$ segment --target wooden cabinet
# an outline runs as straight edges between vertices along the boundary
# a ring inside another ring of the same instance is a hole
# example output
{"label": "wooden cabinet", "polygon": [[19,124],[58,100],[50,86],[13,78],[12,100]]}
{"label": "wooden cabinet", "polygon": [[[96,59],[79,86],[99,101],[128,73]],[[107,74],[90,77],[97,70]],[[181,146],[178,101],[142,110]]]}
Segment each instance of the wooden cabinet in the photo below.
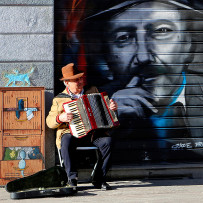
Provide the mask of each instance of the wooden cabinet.
{"label": "wooden cabinet", "polygon": [[4,185],[8,182],[17,178],[25,177],[33,174],[43,169],[44,169],[45,153],[45,123],[44,100],[44,95],[45,91],[43,87],[0,87],[0,185]]}

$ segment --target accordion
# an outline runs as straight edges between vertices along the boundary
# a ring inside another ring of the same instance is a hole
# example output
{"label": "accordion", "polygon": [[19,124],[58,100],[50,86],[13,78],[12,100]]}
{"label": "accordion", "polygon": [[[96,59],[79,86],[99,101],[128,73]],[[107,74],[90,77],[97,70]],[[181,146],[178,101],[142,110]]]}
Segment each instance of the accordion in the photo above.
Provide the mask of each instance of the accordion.
{"label": "accordion", "polygon": [[85,136],[91,131],[97,129],[107,129],[119,126],[119,122],[116,115],[114,111],[110,110],[109,107],[110,101],[108,96],[107,93],[103,92],[101,93],[96,93],[84,95],[77,99],[69,102],[64,103],[63,106],[64,111],[68,113],[72,112],[73,114],[73,118],[71,122],[69,124],[70,130],[72,135],[78,138],[84,137]]}

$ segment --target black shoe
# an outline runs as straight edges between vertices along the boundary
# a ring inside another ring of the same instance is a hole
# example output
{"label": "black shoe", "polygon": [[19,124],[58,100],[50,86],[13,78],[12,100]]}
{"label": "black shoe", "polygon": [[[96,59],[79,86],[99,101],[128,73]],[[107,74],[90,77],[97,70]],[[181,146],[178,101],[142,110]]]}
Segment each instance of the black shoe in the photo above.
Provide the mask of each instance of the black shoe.
{"label": "black shoe", "polygon": [[94,188],[98,189],[107,190],[112,190],[112,188],[108,183],[104,182],[105,183],[99,183],[96,182],[92,183],[94,186]]}
{"label": "black shoe", "polygon": [[77,193],[77,180],[75,179],[69,179],[66,187],[71,188],[72,188],[74,193]]}
{"label": "black shoe", "polygon": [[94,188],[99,189],[101,189],[101,186],[102,184],[98,182],[92,182],[92,183],[94,187]]}
{"label": "black shoe", "polygon": [[112,188],[108,183],[104,182],[103,184],[102,182],[101,189],[106,190],[112,190]]}
{"label": "black shoe", "polygon": [[77,180],[75,179],[69,179],[67,185],[67,186],[72,187],[77,187]]}

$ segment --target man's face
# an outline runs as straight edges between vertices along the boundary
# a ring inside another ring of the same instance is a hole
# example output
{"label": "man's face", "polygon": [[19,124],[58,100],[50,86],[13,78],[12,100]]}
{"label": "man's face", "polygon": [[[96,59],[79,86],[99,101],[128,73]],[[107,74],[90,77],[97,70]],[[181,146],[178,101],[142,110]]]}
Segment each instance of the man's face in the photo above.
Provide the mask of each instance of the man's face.
{"label": "man's face", "polygon": [[182,82],[182,72],[184,71],[185,63],[188,63],[189,53],[191,46],[191,37],[188,31],[186,33],[186,25],[185,21],[181,21],[181,14],[174,6],[156,2],[146,2],[134,6],[111,18],[107,25],[108,34],[105,37],[105,43],[107,44],[107,48],[110,53],[107,58],[110,68],[113,71],[115,79],[122,81],[129,77],[139,76],[143,78],[143,85],[148,85],[154,87],[149,90],[158,97],[172,95],[173,93]]}
{"label": "man's face", "polygon": [[83,77],[79,77],[81,78],[73,79],[66,81],[67,86],[72,93],[77,94],[81,93],[82,90],[84,86],[84,79]]}

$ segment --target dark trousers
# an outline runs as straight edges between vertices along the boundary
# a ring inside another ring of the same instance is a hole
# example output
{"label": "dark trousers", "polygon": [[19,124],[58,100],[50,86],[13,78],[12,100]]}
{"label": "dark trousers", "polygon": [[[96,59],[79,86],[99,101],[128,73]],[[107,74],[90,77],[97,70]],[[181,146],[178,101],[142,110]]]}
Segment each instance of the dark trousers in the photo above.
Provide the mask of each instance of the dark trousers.
{"label": "dark trousers", "polygon": [[[65,169],[69,180],[70,179],[74,179],[78,176],[76,164],[78,159],[77,158],[76,148],[79,146],[88,146],[84,144],[86,144],[90,143],[90,139],[92,139],[88,135],[82,138],[76,138],[70,134],[68,133],[67,133],[62,136],[61,145],[61,153],[64,163]],[[94,134],[92,144],[99,148],[99,163],[97,164],[97,168],[95,176],[96,181],[100,182],[105,182],[105,178],[110,166],[110,162],[112,145],[112,138],[105,134],[100,132],[101,133],[96,133]]]}

